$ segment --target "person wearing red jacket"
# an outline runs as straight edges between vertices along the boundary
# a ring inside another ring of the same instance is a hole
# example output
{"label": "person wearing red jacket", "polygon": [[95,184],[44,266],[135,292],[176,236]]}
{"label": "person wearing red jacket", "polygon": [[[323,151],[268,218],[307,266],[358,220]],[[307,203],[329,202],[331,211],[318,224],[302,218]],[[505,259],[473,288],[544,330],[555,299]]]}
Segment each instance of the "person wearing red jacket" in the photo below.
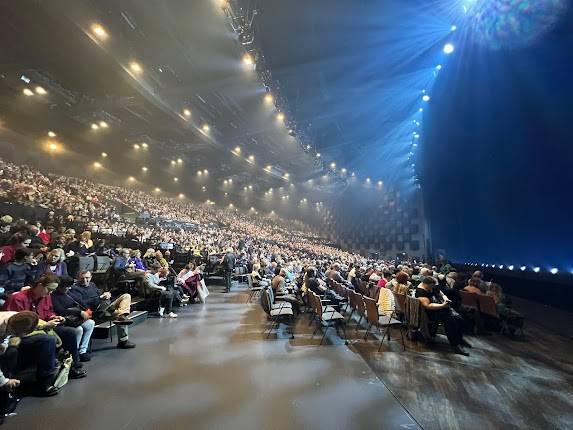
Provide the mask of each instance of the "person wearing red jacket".
{"label": "person wearing red jacket", "polygon": [[40,319],[49,323],[45,328],[52,328],[58,335],[62,341],[62,347],[71,354],[73,362],[70,372],[69,377],[73,379],[84,378],[87,374],[80,360],[77,341],[76,332],[72,327],[64,326],[65,318],[57,315],[54,311],[50,293],[57,288],[59,279],[55,276],[50,274],[44,274],[33,282],[30,288],[13,293],[6,303],[5,310],[18,312],[23,311],[31,311],[36,313]]}

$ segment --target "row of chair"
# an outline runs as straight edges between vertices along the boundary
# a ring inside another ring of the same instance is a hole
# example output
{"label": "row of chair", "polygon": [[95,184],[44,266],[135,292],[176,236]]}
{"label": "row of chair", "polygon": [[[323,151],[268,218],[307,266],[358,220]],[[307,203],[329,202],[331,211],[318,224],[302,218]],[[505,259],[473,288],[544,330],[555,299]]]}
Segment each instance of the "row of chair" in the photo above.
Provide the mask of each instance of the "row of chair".
{"label": "row of chair", "polygon": [[508,333],[512,334],[518,328],[523,335],[523,329],[524,317],[516,311],[511,310],[507,316],[503,317],[499,315],[496,304],[493,297],[488,295],[473,293],[461,290],[460,295],[463,305],[472,309],[474,309],[481,314],[492,319],[498,323],[501,328],[500,333]]}

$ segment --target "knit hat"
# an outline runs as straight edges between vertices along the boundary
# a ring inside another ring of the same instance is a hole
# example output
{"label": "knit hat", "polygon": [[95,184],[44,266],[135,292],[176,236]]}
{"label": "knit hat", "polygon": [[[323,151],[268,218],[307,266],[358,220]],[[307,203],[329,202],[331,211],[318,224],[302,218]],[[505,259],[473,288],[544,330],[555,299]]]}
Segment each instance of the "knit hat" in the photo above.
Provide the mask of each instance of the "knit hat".
{"label": "knit hat", "polygon": [[35,312],[29,311],[21,311],[9,318],[8,323],[8,327],[10,327],[13,333],[20,337],[24,336],[32,332],[37,326],[39,321],[39,317]]}

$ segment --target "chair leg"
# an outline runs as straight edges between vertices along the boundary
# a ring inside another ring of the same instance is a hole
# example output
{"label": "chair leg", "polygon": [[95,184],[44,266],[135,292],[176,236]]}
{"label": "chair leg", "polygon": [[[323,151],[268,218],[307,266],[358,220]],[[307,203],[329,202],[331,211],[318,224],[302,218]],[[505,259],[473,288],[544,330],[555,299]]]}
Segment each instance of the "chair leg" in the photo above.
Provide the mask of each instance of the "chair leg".
{"label": "chair leg", "polygon": [[360,327],[360,326],[363,316],[361,315],[357,323],[355,330],[357,332]]}
{"label": "chair leg", "polygon": [[312,334],[313,337],[319,329],[322,330],[322,325],[320,321],[319,320],[317,326]]}
{"label": "chair leg", "polygon": [[277,320],[273,319],[270,327],[266,337],[269,338],[272,330],[273,330],[273,329],[275,325],[275,321]]}
{"label": "chair leg", "polygon": [[354,312],[354,309],[352,309],[347,321],[348,322],[350,322]]}
{"label": "chair leg", "polygon": [[405,351],[406,350],[404,336],[403,331],[403,327],[400,327],[401,340],[402,342],[403,347],[403,351]]}
{"label": "chair leg", "polygon": [[294,319],[293,315],[290,315],[289,317],[290,321],[291,339],[294,339]]}
{"label": "chair leg", "polygon": [[367,340],[367,337],[369,333],[371,326],[372,328],[372,324],[371,322],[368,326],[364,336],[364,340]]}
{"label": "chair leg", "polygon": [[348,345],[348,341],[346,333],[346,324],[344,320],[342,320],[341,323],[342,328],[344,336],[345,345]]}
{"label": "chair leg", "polygon": [[319,345],[322,345],[324,339],[326,335],[327,331],[330,326],[331,325],[327,325],[325,329],[324,331],[323,329],[323,338],[322,336],[321,341]]}

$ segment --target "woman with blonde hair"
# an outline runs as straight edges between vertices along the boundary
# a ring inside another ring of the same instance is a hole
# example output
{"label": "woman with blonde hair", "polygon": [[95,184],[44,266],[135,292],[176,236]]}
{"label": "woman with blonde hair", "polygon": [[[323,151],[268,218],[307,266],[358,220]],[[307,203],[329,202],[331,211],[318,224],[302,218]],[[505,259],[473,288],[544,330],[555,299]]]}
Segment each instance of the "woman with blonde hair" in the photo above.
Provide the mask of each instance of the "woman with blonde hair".
{"label": "woman with blonde hair", "polygon": [[68,277],[67,265],[65,261],[65,255],[63,249],[59,248],[55,248],[47,254],[45,261],[43,262],[39,273],[50,273],[60,277]]}

